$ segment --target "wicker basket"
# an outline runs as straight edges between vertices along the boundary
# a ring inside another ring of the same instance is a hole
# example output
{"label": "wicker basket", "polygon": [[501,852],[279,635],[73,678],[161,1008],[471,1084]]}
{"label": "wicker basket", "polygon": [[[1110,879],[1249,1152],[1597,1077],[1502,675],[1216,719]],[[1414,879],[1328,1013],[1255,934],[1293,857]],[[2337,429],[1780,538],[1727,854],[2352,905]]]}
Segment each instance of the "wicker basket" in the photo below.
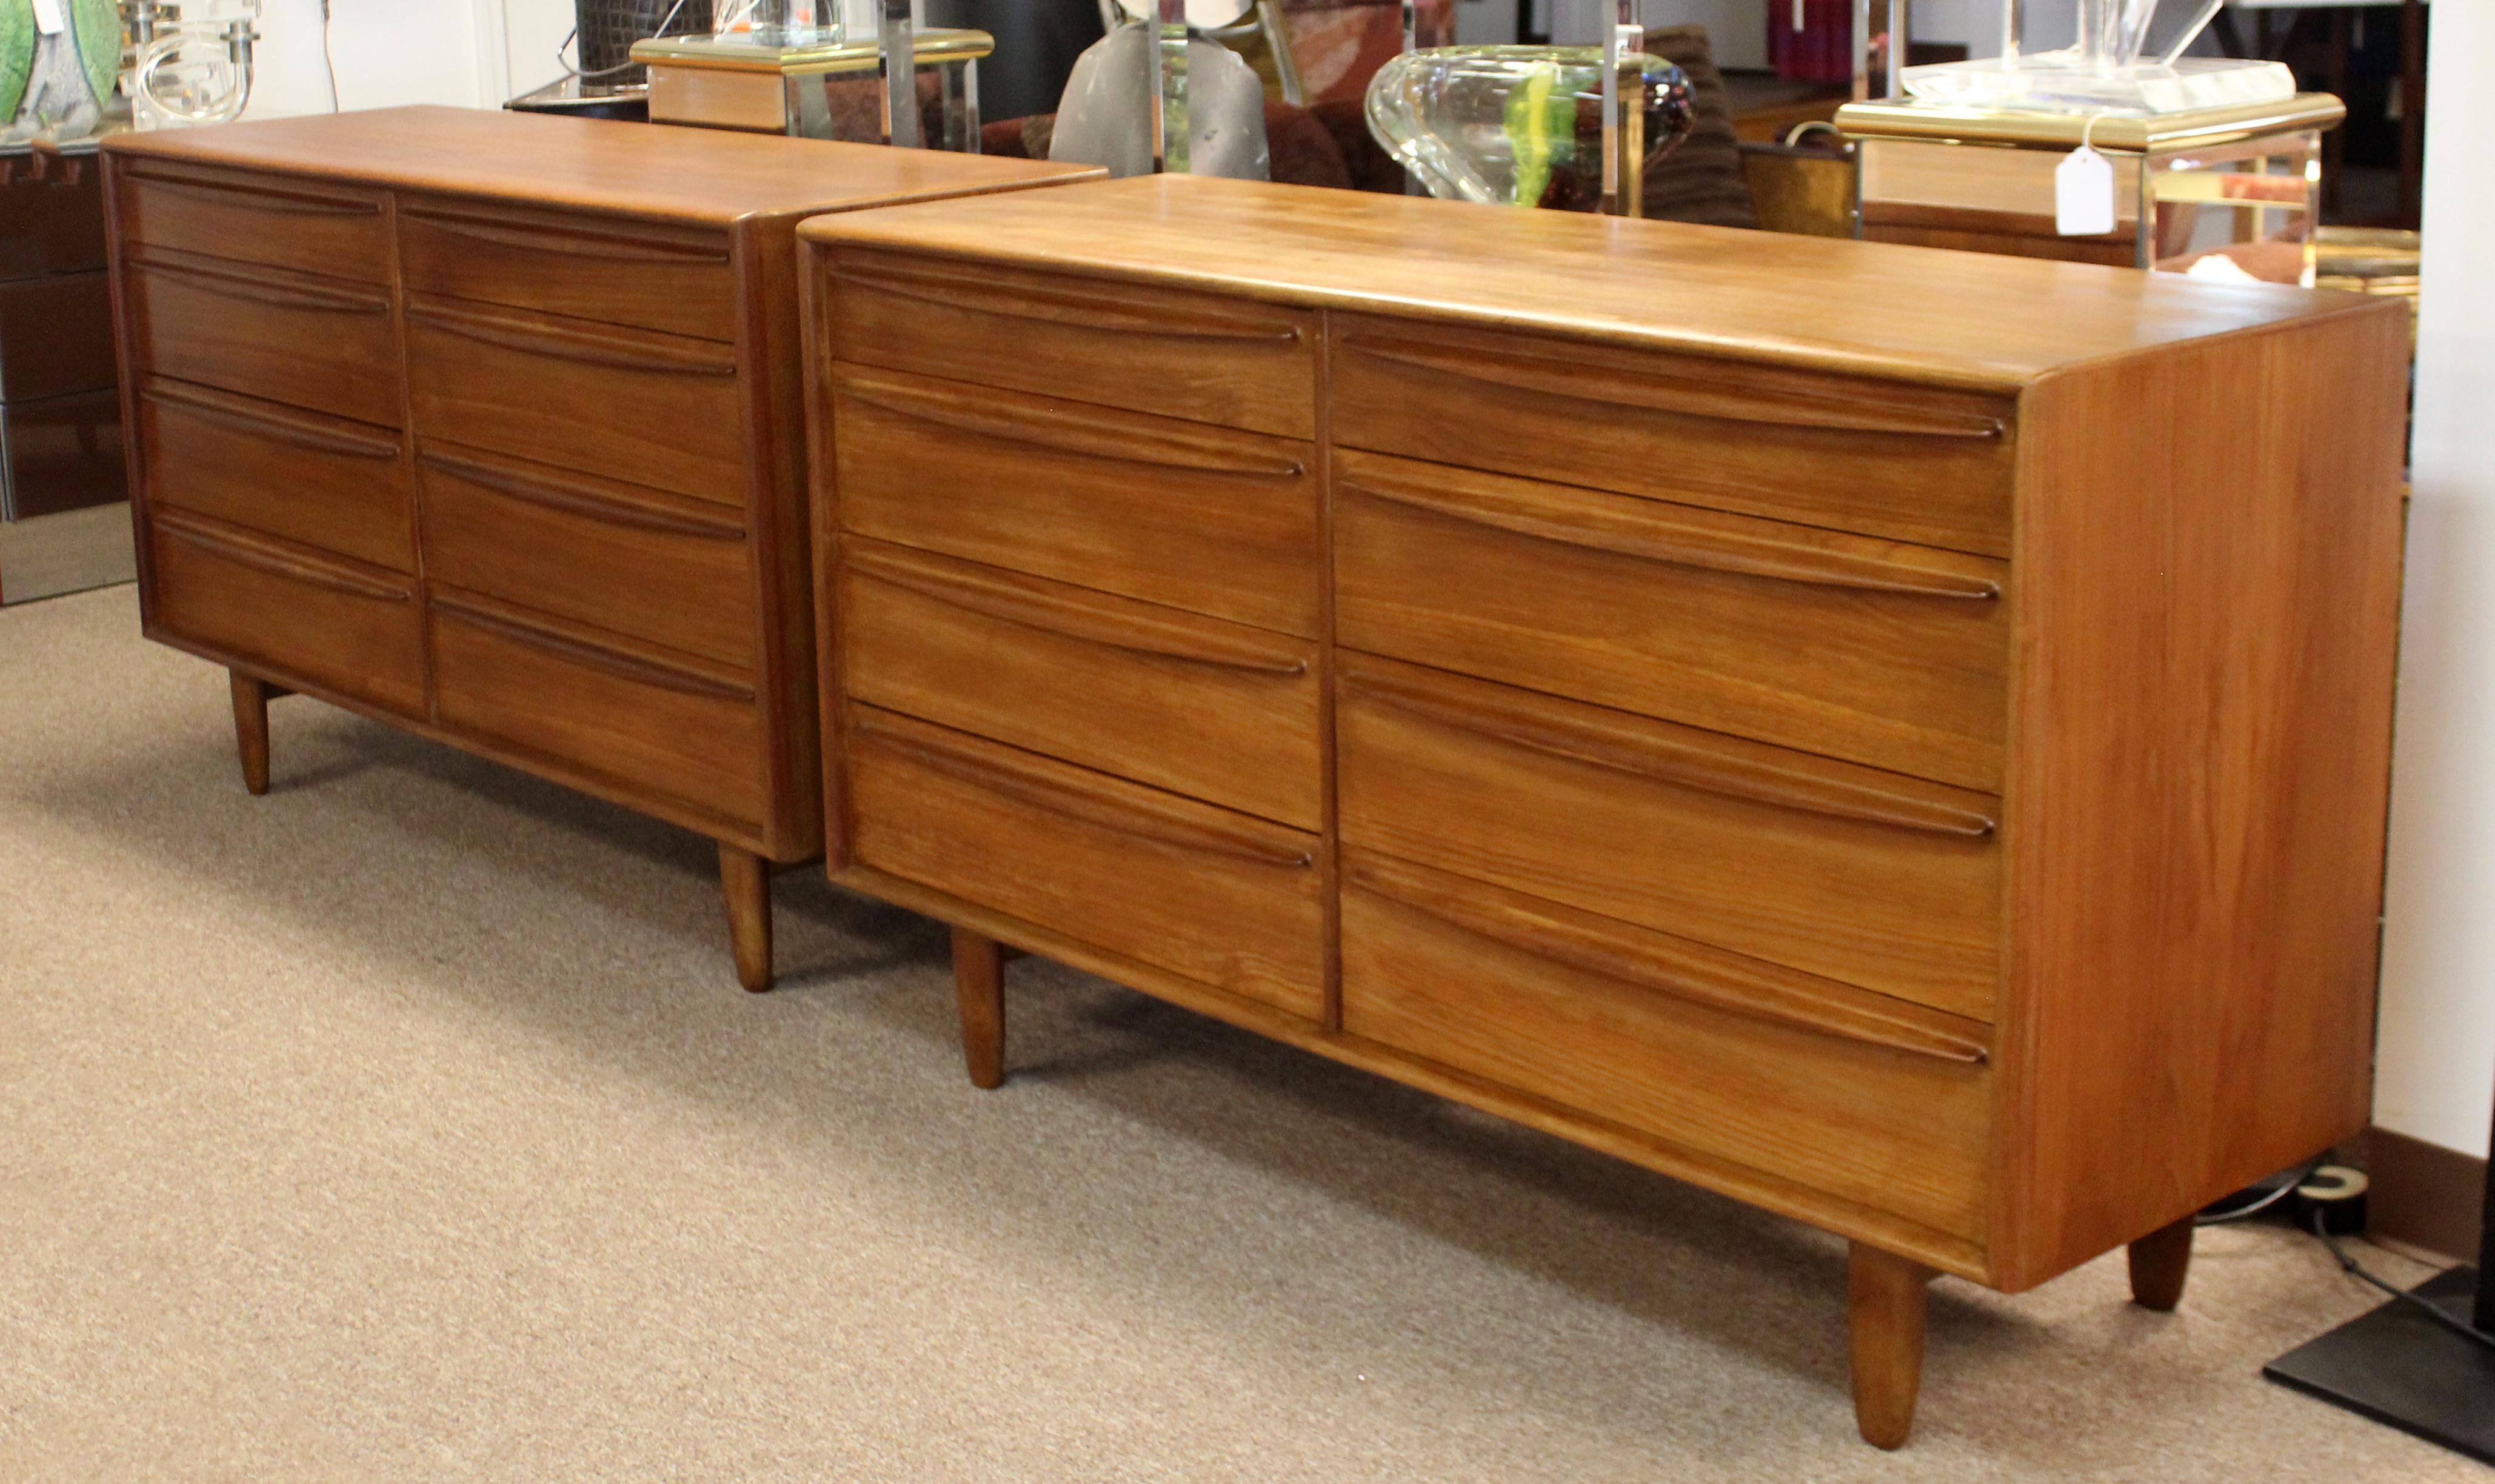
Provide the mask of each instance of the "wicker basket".
{"label": "wicker basket", "polygon": [[666,19],[675,0],[576,0],[579,67],[583,74],[613,83],[641,81],[644,70],[629,62],[632,43],[654,35],[708,34],[713,24],[713,0],[685,0],[671,20]]}

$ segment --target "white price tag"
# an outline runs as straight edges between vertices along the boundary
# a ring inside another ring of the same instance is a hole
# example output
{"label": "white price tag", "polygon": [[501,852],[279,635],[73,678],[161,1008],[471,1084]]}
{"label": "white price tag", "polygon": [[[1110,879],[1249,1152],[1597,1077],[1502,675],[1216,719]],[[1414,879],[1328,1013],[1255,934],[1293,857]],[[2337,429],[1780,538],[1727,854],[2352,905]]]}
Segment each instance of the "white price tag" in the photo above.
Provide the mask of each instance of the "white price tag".
{"label": "white price tag", "polygon": [[2055,170],[2056,230],[2059,234],[2068,236],[2104,235],[2115,230],[2114,176],[2110,161],[2083,142],[2079,148],[2060,162]]}
{"label": "white price tag", "polygon": [[66,21],[62,7],[62,0],[33,0],[33,11],[37,27],[43,34],[60,34],[66,27]]}

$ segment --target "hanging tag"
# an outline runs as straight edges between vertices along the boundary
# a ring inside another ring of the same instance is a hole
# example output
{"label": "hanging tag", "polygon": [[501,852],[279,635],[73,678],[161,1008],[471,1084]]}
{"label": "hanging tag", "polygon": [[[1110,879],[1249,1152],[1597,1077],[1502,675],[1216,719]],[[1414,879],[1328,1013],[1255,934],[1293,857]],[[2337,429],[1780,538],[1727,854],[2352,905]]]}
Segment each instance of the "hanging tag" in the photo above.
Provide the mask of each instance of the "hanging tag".
{"label": "hanging tag", "polygon": [[2113,170],[2106,158],[2084,142],[2055,169],[2056,231],[2063,236],[2092,236],[2111,233],[2115,229]]}
{"label": "hanging tag", "polygon": [[66,23],[62,9],[61,0],[33,0],[33,9],[36,25],[39,31],[47,35],[57,35],[65,29]]}

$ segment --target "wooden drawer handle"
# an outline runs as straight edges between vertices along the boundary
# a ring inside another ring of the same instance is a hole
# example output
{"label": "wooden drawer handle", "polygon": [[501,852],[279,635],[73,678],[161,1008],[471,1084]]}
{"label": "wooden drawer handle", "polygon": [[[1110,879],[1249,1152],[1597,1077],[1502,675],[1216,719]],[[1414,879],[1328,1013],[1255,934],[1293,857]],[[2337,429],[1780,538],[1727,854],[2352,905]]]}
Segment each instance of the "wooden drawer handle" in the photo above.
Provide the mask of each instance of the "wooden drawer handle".
{"label": "wooden drawer handle", "polygon": [[170,508],[158,507],[149,510],[150,523],[168,534],[215,552],[235,564],[356,598],[402,604],[411,601],[413,592],[317,557],[293,551],[266,540],[214,525],[200,517]]}
{"label": "wooden drawer handle", "polygon": [[536,322],[426,303],[410,302],[406,312],[409,319],[468,339],[514,351],[619,370],[657,374],[733,378],[737,372],[735,360],[689,349],[574,327],[559,327]]}
{"label": "wooden drawer handle", "polygon": [[1366,675],[1345,678],[1346,687],[1372,701],[1445,727],[1491,737],[1527,750],[1715,795],[1865,824],[1967,839],[1985,839],[1996,832],[1996,820],[1981,813],[1846,781],[1797,774],[1761,761],[1727,757],[1701,746],[1651,736],[1590,727],[1437,695]]}
{"label": "wooden drawer handle", "polygon": [[1075,790],[1053,781],[1032,777],[972,754],[860,720],[853,727],[858,737],[906,757],[919,766],[1036,809],[1164,848],[1232,858],[1254,865],[1291,871],[1312,869],[1313,853],[1278,845],[1244,832],[1165,817],[1132,805]]}
{"label": "wooden drawer handle", "polygon": [[168,262],[161,258],[142,254],[131,260],[146,272],[200,282],[228,296],[281,307],[340,314],[380,315],[389,312],[387,297],[342,290],[275,282],[245,273]]}
{"label": "wooden drawer handle", "polygon": [[[850,266],[836,270],[839,280],[879,293],[946,310],[1121,334],[1193,341],[1290,344],[1303,338],[1298,325],[1244,325],[1234,327],[1174,325],[1169,319],[1131,310],[1072,300],[1053,300],[1027,291],[1016,291],[1021,295],[1003,303],[945,297],[918,279]],[[988,286],[966,284],[966,288],[991,295],[997,292]]]}
{"label": "wooden drawer handle", "polygon": [[1310,666],[1305,657],[1247,641],[1183,632],[1135,619],[1080,609],[949,572],[933,571],[890,554],[852,547],[843,558],[850,569],[872,578],[996,620],[1123,652],[1239,671],[1286,677],[1306,674]]}
{"label": "wooden drawer handle", "polygon": [[679,667],[661,664],[550,631],[471,598],[435,589],[428,605],[435,612],[578,665],[656,689],[750,704],[755,699],[754,690]]}
{"label": "wooden drawer handle", "polygon": [[1230,453],[1156,440],[1125,430],[1111,432],[1088,427],[1077,421],[1043,424],[918,394],[885,384],[876,384],[871,391],[854,380],[843,387],[847,396],[892,414],[1008,443],[1098,459],[1155,467],[1283,479],[1301,478],[1307,471],[1303,461]]}
{"label": "wooden drawer handle", "polygon": [[378,216],[382,209],[380,201],[335,197],[260,185],[224,184],[200,181],[142,170],[132,170],[132,178],[155,188],[215,200],[231,205],[237,197],[262,210],[312,216]]}
{"label": "wooden drawer handle", "polygon": [[1964,1066],[1979,1066],[1988,1062],[1988,1046],[1970,1036],[1885,1014],[1807,975],[1761,963],[1752,971],[1732,966],[1730,954],[1676,950],[1663,941],[1606,932],[1505,901],[1448,886],[1390,862],[1365,858],[1347,865],[1346,878],[1355,885],[1461,931],[1587,974],[1724,1012],[1832,1037]]}
{"label": "wooden drawer handle", "polygon": [[1841,555],[1679,522],[1658,513],[1629,513],[1573,505],[1562,499],[1512,491],[1423,487],[1416,483],[1344,479],[1338,487],[1375,499],[1554,542],[1623,555],[1674,566],[1822,586],[1906,596],[1988,602],[1999,598],[2000,586],[1989,579],[1943,572],[1877,557]]}
{"label": "wooden drawer handle", "polygon": [[1646,377],[1593,383],[1583,365],[1509,352],[1494,357],[1479,357],[1450,349],[1369,334],[1346,335],[1343,343],[1360,354],[1486,385],[1540,392],[1576,400],[1747,423],[1941,438],[1986,440],[2002,438],[2007,430],[2001,418],[1973,415],[1812,403],[1790,399],[1770,401]]}
{"label": "wooden drawer handle", "polygon": [[402,447],[396,438],[350,431],[287,411],[175,383],[152,380],[140,392],[147,401],[182,409],[185,414],[233,428],[252,437],[340,456],[386,460],[397,458]]}
{"label": "wooden drawer handle", "polygon": [[528,473],[427,448],[416,456],[419,464],[527,503],[608,524],[700,540],[742,541],[747,534],[737,521],[630,501],[606,491],[543,474]]}
{"label": "wooden drawer handle", "polygon": [[730,261],[727,252],[640,238],[576,230],[522,225],[441,210],[402,207],[402,219],[419,222],[447,233],[494,244],[597,260],[647,263],[724,265]]}

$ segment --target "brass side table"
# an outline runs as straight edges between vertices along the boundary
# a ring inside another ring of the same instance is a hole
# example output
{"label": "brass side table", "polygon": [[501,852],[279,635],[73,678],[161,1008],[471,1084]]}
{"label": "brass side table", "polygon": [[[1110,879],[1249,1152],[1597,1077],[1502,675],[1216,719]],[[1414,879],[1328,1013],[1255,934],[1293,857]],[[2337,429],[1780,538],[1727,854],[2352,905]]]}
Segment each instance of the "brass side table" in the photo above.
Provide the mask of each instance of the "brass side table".
{"label": "brass side table", "polygon": [[[1866,239],[2148,268],[2214,246],[2269,239],[2304,243],[2303,284],[2313,283],[2312,229],[2318,224],[2323,134],[2345,117],[2343,102],[2330,94],[2305,93],[2278,103],[2141,116],[2079,114],[1935,108],[1896,98],[1852,103],[1838,108],[1835,124],[1858,147],[1859,235]],[[2116,230],[2099,236],[2060,236],[2054,226],[2054,168],[2081,142],[2082,131],[2114,169]]]}

